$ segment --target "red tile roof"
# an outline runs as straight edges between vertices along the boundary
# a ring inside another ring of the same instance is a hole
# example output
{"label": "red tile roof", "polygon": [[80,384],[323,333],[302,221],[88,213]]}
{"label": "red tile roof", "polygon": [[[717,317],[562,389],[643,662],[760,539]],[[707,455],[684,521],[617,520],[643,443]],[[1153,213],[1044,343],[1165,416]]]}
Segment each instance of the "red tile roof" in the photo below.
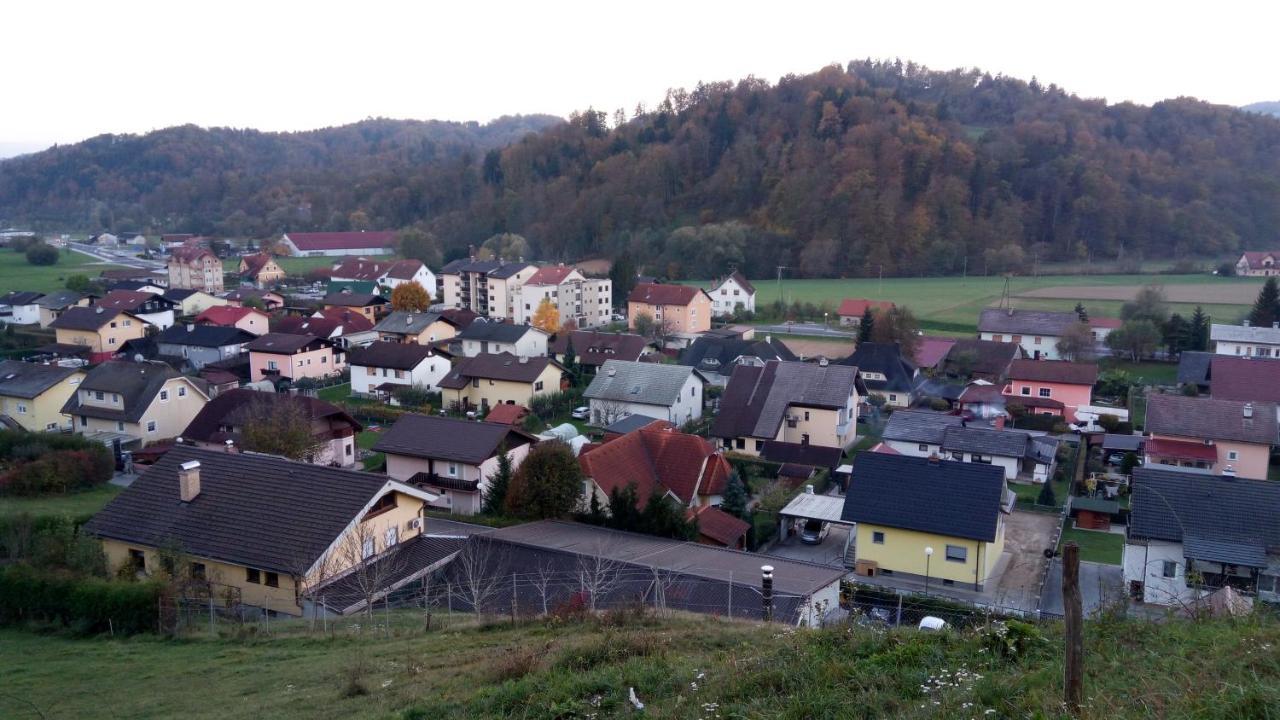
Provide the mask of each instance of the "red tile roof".
{"label": "red tile roof", "polygon": [[901,454],[897,450],[883,442],[880,442],[868,449],[869,452],[894,455],[897,455]]}
{"label": "red tile roof", "polygon": [[1064,361],[1016,359],[1011,363],[1008,376],[1012,380],[1023,380],[1092,386],[1097,382],[1098,366],[1093,363],[1080,363]]}
{"label": "red tile roof", "polygon": [[[411,280],[414,276],[424,265],[420,260],[412,259],[405,259],[394,262],[386,272],[386,277],[399,280]],[[435,288],[427,288],[429,292],[434,292]]]}
{"label": "red tile roof", "polygon": [[176,260],[185,264],[195,264],[206,256],[217,259],[215,255],[208,248],[192,245],[186,245],[176,248],[171,253],[171,259]]}
{"label": "red tile roof", "polygon": [[358,231],[356,232],[325,232],[303,233],[287,233],[286,237],[300,250],[305,251],[340,250],[353,250],[392,247],[396,242],[396,233],[392,231]]}
{"label": "red tile roof", "polygon": [[652,497],[670,492],[686,505],[692,502],[694,495],[709,496],[723,493],[731,470],[728,461],[704,438],[650,425],[582,453],[579,458],[583,470],[606,494],[634,483],[641,508]]}
{"label": "red tile roof", "polygon": [[890,309],[894,307],[894,303],[887,301],[878,301],[861,298],[856,299],[850,298],[844,298],[841,302],[836,314],[841,317],[861,317],[869,307],[873,313]]}
{"label": "red tile roof", "polygon": [[377,281],[391,267],[391,263],[378,262],[366,257],[355,257],[345,259],[336,265],[331,272],[331,277],[335,279],[359,281]]}
{"label": "red tile roof", "polygon": [[212,306],[195,317],[196,322],[224,326],[232,326],[248,314],[255,313],[267,318],[267,314],[250,307],[236,306]]}
{"label": "red tile roof", "polygon": [[1212,398],[1222,400],[1280,402],[1280,360],[1259,359],[1227,356],[1216,356],[1211,360],[1210,373],[1210,393]]}
{"label": "red tile roof", "polygon": [[695,299],[703,291],[696,287],[684,285],[647,283],[637,285],[628,296],[628,302],[643,303],[653,305],[687,305]]}
{"label": "red tile roof", "polygon": [[920,341],[914,357],[915,365],[920,368],[933,368],[940,364],[957,342],[954,338],[922,337]]}
{"label": "red tile roof", "polygon": [[1211,462],[1217,462],[1217,452],[1216,447],[1199,442],[1156,438],[1146,440],[1145,453],[1154,458],[1171,458],[1183,460],[1199,460]]}
{"label": "red tile roof", "polygon": [[717,508],[707,505],[690,512],[690,516],[698,521],[698,534],[723,546],[733,548],[741,547],[747,532],[750,528],[750,524]]}
{"label": "red tile roof", "polygon": [[241,274],[256,278],[262,270],[273,258],[271,254],[267,253],[257,253],[257,254],[242,256],[241,260],[246,269]]}
{"label": "red tile roof", "polygon": [[1243,256],[1251,267],[1259,266],[1266,257],[1271,257],[1280,262],[1280,251],[1244,251]]}
{"label": "red tile roof", "polygon": [[577,269],[571,266],[559,265],[552,266],[544,266],[540,268],[526,281],[526,285],[558,285],[563,282],[567,276]]}
{"label": "red tile roof", "polygon": [[485,422],[503,423],[501,424],[513,425],[520,421],[530,411],[521,404],[498,404],[493,407],[485,418]]}
{"label": "red tile roof", "polygon": [[374,323],[361,313],[353,311],[344,307],[329,307],[319,311],[320,316],[336,322],[343,326],[343,334],[368,331],[373,329]]}

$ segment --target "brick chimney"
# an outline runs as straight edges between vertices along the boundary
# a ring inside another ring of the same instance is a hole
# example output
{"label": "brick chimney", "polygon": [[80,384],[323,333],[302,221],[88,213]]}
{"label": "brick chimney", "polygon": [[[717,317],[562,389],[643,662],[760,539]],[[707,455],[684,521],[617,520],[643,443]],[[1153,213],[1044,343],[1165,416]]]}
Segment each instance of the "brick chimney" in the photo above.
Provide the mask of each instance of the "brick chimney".
{"label": "brick chimney", "polygon": [[181,464],[178,474],[180,497],[181,501],[185,503],[193,501],[200,493],[200,461],[192,460]]}
{"label": "brick chimney", "polygon": [[1005,426],[1005,418],[1003,415],[999,415],[994,419],[993,425],[996,430],[1003,430]]}

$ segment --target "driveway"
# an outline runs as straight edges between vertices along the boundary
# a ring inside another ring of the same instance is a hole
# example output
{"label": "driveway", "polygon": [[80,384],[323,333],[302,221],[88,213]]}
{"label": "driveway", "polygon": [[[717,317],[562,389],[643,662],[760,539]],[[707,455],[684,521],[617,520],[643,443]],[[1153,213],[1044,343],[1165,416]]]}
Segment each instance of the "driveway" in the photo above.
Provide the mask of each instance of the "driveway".
{"label": "driveway", "polygon": [[1044,550],[1052,546],[1052,538],[1060,520],[1059,515],[1016,510],[1006,519],[1005,532],[1005,551],[1000,560],[1003,568],[989,593],[993,598],[995,604],[1033,611],[1037,608],[1040,582],[1045,567],[1048,561],[1043,555]]}
{"label": "driveway", "polygon": [[[1124,600],[1123,570],[1121,566],[1090,562],[1080,562],[1080,584],[1083,612],[1087,616],[1098,611],[1107,605]],[[1049,572],[1041,601],[1041,612],[1047,615],[1061,616],[1064,612],[1062,592],[1062,565],[1060,559],[1054,558]]]}
{"label": "driveway", "polygon": [[827,537],[818,545],[807,545],[801,542],[797,534],[775,545],[762,555],[810,562],[834,566],[842,566],[845,544],[851,530],[850,526],[833,524]]}

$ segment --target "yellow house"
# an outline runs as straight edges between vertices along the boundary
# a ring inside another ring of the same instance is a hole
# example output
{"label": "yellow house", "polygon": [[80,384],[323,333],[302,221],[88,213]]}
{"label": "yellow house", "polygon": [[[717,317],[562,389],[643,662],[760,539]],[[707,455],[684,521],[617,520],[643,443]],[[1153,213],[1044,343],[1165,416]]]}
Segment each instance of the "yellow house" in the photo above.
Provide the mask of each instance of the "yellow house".
{"label": "yellow house", "polygon": [[773,360],[761,365],[739,365],[735,367],[721,399],[721,409],[710,430],[711,437],[718,439],[723,448],[758,457],[767,440],[843,449],[855,444],[859,397],[866,393],[855,367],[828,364]]}
{"label": "yellow house", "polygon": [[186,317],[199,315],[209,308],[226,306],[228,301],[201,290],[187,289],[169,289],[164,293],[163,297],[179,304],[175,311],[177,315]]}
{"label": "yellow house", "polygon": [[0,419],[4,418],[31,432],[71,429],[71,420],[63,411],[63,406],[84,378],[84,371],[77,368],[70,368],[12,360],[0,361]]}
{"label": "yellow house", "polygon": [[461,546],[461,539],[433,537],[425,544],[423,507],[437,496],[383,476],[292,461],[283,458],[178,445],[84,525],[84,532],[100,539],[112,572],[131,567],[141,575],[179,574],[190,580],[188,593],[228,606],[249,606],[269,613],[296,616],[316,612],[348,612],[362,608],[373,592],[378,597],[439,567]]}
{"label": "yellow house", "polygon": [[529,407],[533,397],[560,391],[564,368],[548,357],[519,357],[506,353],[496,354],[483,354],[461,360],[439,384],[442,394],[442,400],[446,407],[453,406],[463,410],[478,408],[487,413],[488,408],[500,404],[518,404]]}
{"label": "yellow house", "polygon": [[425,312],[393,311],[385,317],[373,328],[379,334],[379,340],[407,344],[430,345],[438,341],[451,339],[459,333],[456,323],[439,313]]}
{"label": "yellow house", "polygon": [[857,456],[841,519],[855,523],[855,570],[865,576],[883,575],[945,585],[962,585],[980,592],[990,580],[1005,545],[1005,517],[1012,509],[1014,495],[1006,487],[1003,470],[997,466],[870,452]]}
{"label": "yellow house", "polygon": [[646,283],[637,285],[628,296],[628,315],[629,329],[636,330],[636,318],[640,315],[647,315],[667,333],[697,333],[709,331],[713,304],[710,297],[703,289],[684,285]]}
{"label": "yellow house", "polygon": [[76,433],[116,436],[123,444],[143,446],[178,436],[191,422],[210,399],[203,388],[190,378],[183,376],[167,364],[160,362],[110,361],[91,369],[62,407],[62,412],[72,417]]}
{"label": "yellow house", "polygon": [[90,362],[96,363],[106,361],[129,340],[145,337],[147,323],[136,316],[124,311],[106,309],[102,307],[70,307],[49,325],[55,330],[56,342],[60,344],[88,347],[90,352]]}

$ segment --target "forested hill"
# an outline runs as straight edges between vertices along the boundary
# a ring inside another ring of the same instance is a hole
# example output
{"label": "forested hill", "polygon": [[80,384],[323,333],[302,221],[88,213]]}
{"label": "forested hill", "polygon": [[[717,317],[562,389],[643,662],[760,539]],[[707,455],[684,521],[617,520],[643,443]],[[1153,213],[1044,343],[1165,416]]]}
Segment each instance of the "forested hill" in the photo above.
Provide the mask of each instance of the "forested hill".
{"label": "forested hill", "polygon": [[108,211],[115,226],[265,235],[288,229],[339,229],[351,223],[393,228],[419,224],[434,232],[450,255],[499,231],[524,234],[538,257],[560,260],[627,249],[653,272],[678,278],[706,277],[735,262],[752,276],[770,275],[779,263],[802,275],[923,274],[994,272],[1038,260],[1207,255],[1276,243],[1280,221],[1280,120],[1183,98],[1147,107],[1076,98],[1057,88],[965,70],[937,72],[909,64],[865,61],[771,83],[750,79],[670,92],[662,103],[623,119],[590,110],[502,147],[363,138],[380,125],[339,129],[355,140],[351,147],[308,134],[262,137],[267,149],[251,151],[232,141],[242,134],[228,131],[191,153],[181,139],[204,132],[189,128],[125,140],[101,139],[0,164],[0,220],[40,216],[81,219]]}
{"label": "forested hill", "polygon": [[1247,111],[1274,116],[1280,117],[1280,101],[1267,101],[1263,102],[1259,102],[1244,106],[1242,109]]}

